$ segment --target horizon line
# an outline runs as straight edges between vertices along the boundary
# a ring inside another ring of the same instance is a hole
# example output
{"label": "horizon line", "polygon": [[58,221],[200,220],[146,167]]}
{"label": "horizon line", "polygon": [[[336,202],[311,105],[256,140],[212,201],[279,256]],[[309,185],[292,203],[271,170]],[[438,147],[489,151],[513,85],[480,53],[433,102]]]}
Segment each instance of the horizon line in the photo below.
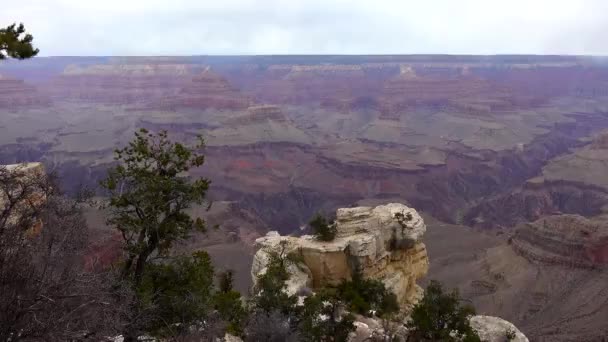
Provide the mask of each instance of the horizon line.
{"label": "horizon line", "polygon": [[608,58],[608,54],[551,54],[529,53],[508,53],[486,54],[464,54],[442,53],[418,53],[372,54],[351,54],[347,53],[339,54],[286,54],[279,53],[275,54],[272,53],[268,54],[193,54],[157,55],[153,54],[149,55],[44,55],[33,57],[36,58],[112,58],[148,58],[152,57],[159,58],[199,57],[420,57],[431,56],[454,57],[572,57],[591,57]]}

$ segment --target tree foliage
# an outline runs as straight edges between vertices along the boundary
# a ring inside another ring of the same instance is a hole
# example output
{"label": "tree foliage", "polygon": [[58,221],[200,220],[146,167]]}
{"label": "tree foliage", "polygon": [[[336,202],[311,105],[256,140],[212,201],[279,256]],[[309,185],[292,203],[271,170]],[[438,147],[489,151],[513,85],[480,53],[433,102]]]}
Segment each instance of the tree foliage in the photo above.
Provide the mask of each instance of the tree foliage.
{"label": "tree foliage", "polygon": [[247,309],[244,305],[241,299],[241,294],[233,289],[233,273],[230,269],[219,274],[219,282],[218,289],[213,298],[214,309],[217,311],[222,320],[227,323],[226,331],[237,336],[243,334],[243,327],[247,314]]}
{"label": "tree foliage", "polygon": [[337,232],[335,223],[328,221],[322,214],[317,214],[309,223],[312,229],[314,235],[318,240],[325,241],[330,241],[334,240]]}
{"label": "tree foliage", "polygon": [[[297,262],[297,259],[286,253],[284,248],[277,252],[270,253],[266,272],[258,277],[255,296],[253,298],[253,312],[252,317],[263,321],[283,317],[284,321],[282,324],[289,327],[298,341],[323,342],[340,342],[347,341],[350,333],[355,330],[353,315],[347,312],[350,303],[345,301],[339,288],[332,288],[320,289],[317,293],[309,295],[304,301],[303,305],[298,305],[298,297],[286,293],[286,285],[289,275],[287,269],[289,262]],[[246,331],[256,330],[258,335],[262,331],[273,339],[272,330],[253,329],[250,322]]]}
{"label": "tree foliage", "polygon": [[193,230],[205,231],[204,222],[200,219],[193,220],[185,211],[194,204],[203,204],[210,183],[207,179],[199,178],[191,182],[185,175],[191,168],[203,165],[205,157],[192,151],[203,147],[202,138],[199,145],[190,147],[169,140],[166,131],[162,131],[155,135],[142,128],[127,147],[115,151],[119,165],[109,170],[107,178],[100,184],[109,191],[111,212],[108,222],[120,232],[123,239],[128,257],[123,269],[123,278],[132,277],[136,284],[140,283],[144,268],[152,254],[166,255],[175,241],[187,238]]}
{"label": "tree foliage", "polygon": [[5,28],[0,29],[0,61],[7,58],[24,59],[35,57],[38,53],[40,51],[32,46],[33,38],[32,34],[27,34],[23,24],[17,25],[13,24]]}
{"label": "tree foliage", "polygon": [[399,306],[395,294],[386,289],[385,285],[381,281],[374,279],[365,279],[360,272],[354,272],[352,280],[342,282],[337,289],[339,298],[346,303],[351,311],[364,315],[369,316],[375,313],[378,316],[390,315],[399,311]]}
{"label": "tree foliage", "polygon": [[415,306],[411,315],[411,319],[407,324],[408,329],[410,330],[409,341],[452,341],[479,342],[480,338],[475,331],[469,324],[469,317],[475,314],[474,308],[470,306],[461,306],[460,296],[456,290],[449,293],[444,292],[441,284],[436,281],[431,281],[425,292],[423,299]]}
{"label": "tree foliage", "polygon": [[[169,140],[166,130],[155,134],[142,129],[135,133],[135,137],[125,148],[115,150],[117,165],[108,171],[108,176],[100,183],[109,193],[109,205],[110,211],[108,223],[116,228],[122,236],[126,259],[122,267],[120,279],[129,283],[138,295],[132,304],[131,314],[128,318],[132,323],[126,328],[124,334],[127,341],[135,340],[145,324],[141,322],[143,311],[147,292],[140,288],[146,272],[172,272],[171,267],[189,268],[185,260],[180,260],[175,266],[153,265],[156,261],[166,259],[174,243],[187,238],[193,231],[205,231],[204,220],[191,218],[186,210],[196,204],[200,205],[204,203],[210,182],[202,177],[191,180],[187,177],[187,172],[204,164],[204,155],[195,152],[205,146],[201,137],[196,146],[188,146]],[[172,300],[182,301],[175,296],[190,295],[186,289],[202,285],[195,291],[208,291],[202,282],[207,283],[202,277],[211,277],[208,282],[213,282],[212,270],[203,274],[197,274],[195,279],[182,279],[183,283],[175,282],[163,291],[173,293]],[[179,323],[186,318],[172,315],[171,309],[163,311],[167,306],[160,305],[157,315],[168,314],[162,318],[167,326]],[[204,263],[203,256],[195,256],[190,262],[194,265]],[[162,280],[162,274],[154,276]],[[185,285],[185,289],[178,288]]]}
{"label": "tree foliage", "polygon": [[293,313],[297,300],[297,296],[289,295],[286,291],[287,286],[286,282],[289,278],[287,267],[288,259],[284,249],[278,252],[271,252],[269,256],[269,261],[265,273],[259,276],[254,290],[255,294],[252,303],[255,310],[260,310],[268,314],[277,311],[284,315],[289,315]]}
{"label": "tree foliage", "polygon": [[9,169],[0,166],[0,341],[39,340],[68,340],[112,331],[106,318],[113,322],[110,294],[107,290],[105,274],[95,274],[85,269],[84,260],[88,240],[86,223],[81,212],[81,202],[64,197],[59,191],[54,177],[21,166]]}
{"label": "tree foliage", "polygon": [[345,305],[338,297],[335,289],[324,289],[315,294],[305,299],[298,328],[303,341],[312,342],[322,341],[323,342],[347,342],[351,332],[355,331],[354,320],[354,316],[350,313],[345,312]]}
{"label": "tree foliage", "polygon": [[156,264],[151,263],[147,265],[142,282],[137,290],[142,306],[139,314],[144,318],[144,330],[156,336],[174,336],[181,333],[192,325],[205,318],[212,308],[213,280],[213,267],[207,252],[199,251],[190,256],[180,256],[166,263]]}
{"label": "tree foliage", "polygon": [[282,314],[278,311],[274,311],[269,313],[261,310],[254,310],[248,318],[244,333],[244,342],[299,342],[300,338],[298,330],[294,327],[291,316]]}

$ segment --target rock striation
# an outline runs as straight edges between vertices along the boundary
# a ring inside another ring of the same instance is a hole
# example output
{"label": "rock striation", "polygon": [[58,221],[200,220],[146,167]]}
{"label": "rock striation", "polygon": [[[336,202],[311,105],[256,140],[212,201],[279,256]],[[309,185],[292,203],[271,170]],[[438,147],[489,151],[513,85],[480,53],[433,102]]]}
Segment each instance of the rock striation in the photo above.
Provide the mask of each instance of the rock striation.
{"label": "rock striation", "polygon": [[28,84],[23,81],[0,75],[0,109],[4,109],[15,110],[27,108],[39,108],[50,104],[50,99],[47,97],[39,93],[36,88]]}
{"label": "rock striation", "polygon": [[118,105],[139,105],[146,104],[159,98],[175,96],[192,76],[192,71],[188,65],[180,64],[101,64],[86,66],[70,65],[66,67],[63,73],[52,79],[46,90],[54,99]]}
{"label": "rock striation", "polygon": [[219,109],[242,110],[247,108],[253,101],[242,94],[236,89],[224,78],[207,67],[203,72],[197,75],[184,85],[178,94],[172,97],[163,99],[160,108],[190,108],[203,109],[212,108]]}
{"label": "rock striation", "polygon": [[582,268],[595,268],[608,265],[608,224],[603,220],[594,221],[578,215],[554,215],[543,218],[532,223],[523,223],[518,226],[511,240],[512,247],[520,254],[531,261],[564,266]]}
{"label": "rock striation", "polygon": [[254,257],[251,274],[254,282],[260,274],[265,273],[271,252],[293,255],[298,262],[289,263],[288,271],[290,275],[287,292],[294,294],[306,287],[314,289],[326,286],[337,285],[344,280],[349,280],[358,269],[365,278],[380,279],[387,288],[395,293],[402,306],[406,307],[416,303],[422,294],[422,290],[417,284],[417,280],[423,277],[428,269],[428,259],[425,246],[421,240],[426,230],[426,225],[416,210],[396,202],[375,207],[338,208],[336,215],[337,234],[335,240],[328,242],[318,241],[312,236],[293,237],[280,235],[276,232],[270,232],[266,236],[256,240],[257,251]]}

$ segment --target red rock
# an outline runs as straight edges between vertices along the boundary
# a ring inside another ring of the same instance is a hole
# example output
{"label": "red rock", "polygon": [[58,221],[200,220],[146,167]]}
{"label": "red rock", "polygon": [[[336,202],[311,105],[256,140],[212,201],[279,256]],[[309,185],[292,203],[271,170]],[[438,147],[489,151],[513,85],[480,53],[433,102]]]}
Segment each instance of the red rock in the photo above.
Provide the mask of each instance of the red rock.
{"label": "red rock", "polygon": [[171,97],[163,98],[158,105],[162,108],[168,108],[172,109],[181,108],[188,108],[205,109],[210,108],[236,110],[245,109],[252,104],[252,100],[242,94],[237,90],[225,79],[211,70],[208,69],[188,81],[175,96]]}
{"label": "red rock", "polygon": [[68,66],[61,75],[51,81],[47,90],[54,98],[80,101],[113,104],[131,105],[135,106],[152,101],[156,101],[160,98],[175,95],[186,83],[193,73],[188,65],[174,64],[109,64],[107,65],[95,65],[83,68],[76,66]]}

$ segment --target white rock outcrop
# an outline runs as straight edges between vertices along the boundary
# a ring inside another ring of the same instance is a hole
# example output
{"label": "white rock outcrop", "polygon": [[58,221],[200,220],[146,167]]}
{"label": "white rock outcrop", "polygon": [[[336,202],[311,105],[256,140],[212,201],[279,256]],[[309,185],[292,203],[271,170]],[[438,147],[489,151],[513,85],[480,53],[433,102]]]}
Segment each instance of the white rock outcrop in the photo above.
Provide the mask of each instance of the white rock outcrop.
{"label": "white rock outcrop", "polygon": [[[424,291],[416,284],[417,280],[426,275],[429,264],[426,248],[422,240],[426,227],[424,221],[417,211],[402,204],[392,203],[375,207],[338,208],[336,215],[336,238],[329,242],[320,241],[312,236],[293,237],[283,236],[276,232],[270,232],[265,236],[257,239],[255,244],[258,249],[254,257],[251,273],[254,284],[260,275],[265,273],[270,257],[270,253],[278,253],[290,257],[287,269],[290,276],[286,291],[291,294],[300,294],[304,288],[316,289],[326,286],[336,285],[351,278],[356,269],[359,269],[364,277],[381,280],[397,297],[403,309],[407,311],[420,300]],[[505,342],[509,330],[515,334],[514,342],[527,342],[528,340],[514,325],[497,317],[485,316],[474,316],[469,320],[484,342]],[[355,325],[357,330],[351,334],[350,342],[363,341],[384,332],[380,322],[372,318],[359,317]],[[407,332],[403,325],[398,340],[405,340]]]}
{"label": "white rock outcrop", "polygon": [[269,253],[273,251],[294,256],[293,260],[300,260],[289,265],[290,278],[287,291],[293,295],[306,286],[314,289],[329,285],[336,285],[351,278],[356,269],[360,270],[364,277],[382,280],[388,288],[395,293],[402,306],[408,306],[418,301],[423,291],[415,282],[425,275],[428,269],[428,259],[425,246],[421,241],[426,229],[424,222],[416,210],[395,202],[375,207],[363,207],[338,209],[336,217],[336,238],[329,242],[319,241],[312,236],[293,237],[280,235],[276,232],[270,232],[265,236],[256,240],[257,251],[253,260],[252,275],[254,283],[259,275],[264,273],[269,259]]}
{"label": "white rock outcrop", "polygon": [[[482,342],[503,342],[507,341],[514,342],[529,342],[528,338],[511,323],[498,317],[478,315],[470,318],[471,327],[477,331]],[[507,335],[508,331],[509,332],[513,333],[512,339],[508,340]]]}

